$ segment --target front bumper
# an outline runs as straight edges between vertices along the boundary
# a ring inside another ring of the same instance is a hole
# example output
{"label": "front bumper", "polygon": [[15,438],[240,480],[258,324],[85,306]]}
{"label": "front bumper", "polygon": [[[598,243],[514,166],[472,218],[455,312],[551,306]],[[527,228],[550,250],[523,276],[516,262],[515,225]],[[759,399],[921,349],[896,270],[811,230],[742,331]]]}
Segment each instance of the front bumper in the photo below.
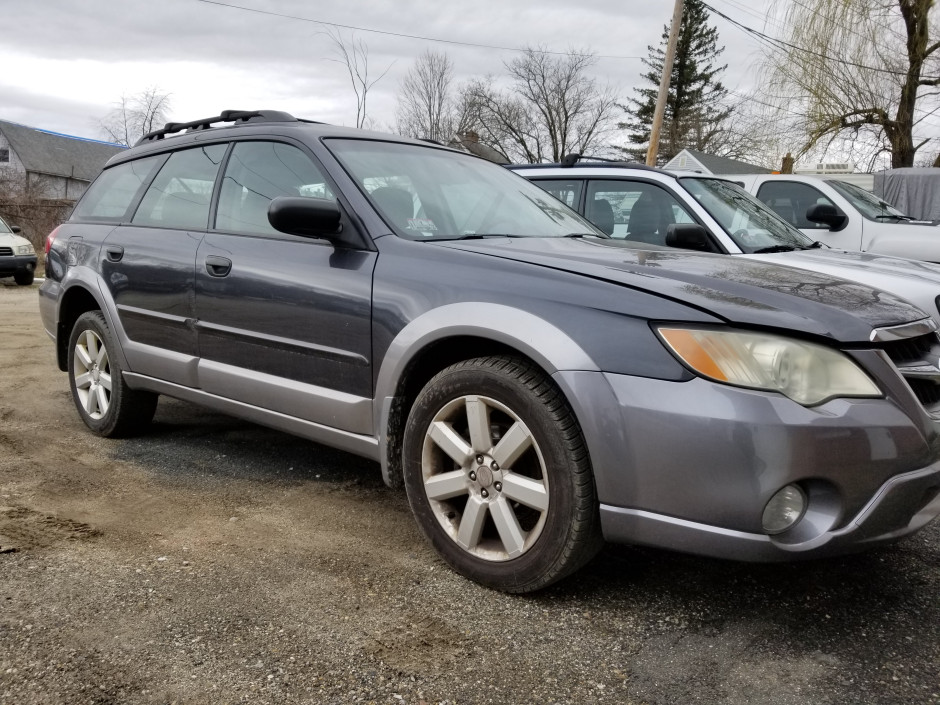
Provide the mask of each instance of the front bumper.
{"label": "front bumper", "polygon": [[[590,372],[560,372],[555,377],[574,406],[591,453],[605,538],[615,542],[643,544],[711,556],[757,561],[772,561],[849,552],[896,539],[919,529],[940,514],[940,443],[936,422],[908,399],[839,399],[808,409],[779,395],[731,387],[701,379],[675,382]],[[790,483],[798,483],[808,498],[808,510],[793,528],[770,537],[760,527],[765,504],[779,490]]]}
{"label": "front bumper", "polygon": [[737,531],[639,510],[601,504],[600,513],[605,538],[611,542],[648,545],[701,555],[747,561],[763,562],[780,561],[848,553],[891,542],[921,529],[940,514],[940,462],[927,468],[899,475],[883,485],[866,507],[841,529],[817,531],[806,540],[789,542],[786,535],[775,536]]}
{"label": "front bumper", "polygon": [[37,265],[37,257],[34,253],[33,255],[17,255],[0,257],[0,276],[11,276],[18,272],[34,272]]}

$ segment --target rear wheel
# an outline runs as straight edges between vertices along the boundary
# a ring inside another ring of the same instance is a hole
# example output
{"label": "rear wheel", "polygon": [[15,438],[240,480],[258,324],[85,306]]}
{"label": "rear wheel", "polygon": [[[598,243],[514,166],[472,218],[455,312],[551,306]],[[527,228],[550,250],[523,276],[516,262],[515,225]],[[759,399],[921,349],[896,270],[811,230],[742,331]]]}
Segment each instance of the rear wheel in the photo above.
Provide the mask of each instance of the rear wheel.
{"label": "rear wheel", "polygon": [[90,429],[101,436],[112,437],[131,435],[143,429],[153,418],[158,396],[149,392],[136,391],[129,388],[124,380],[120,364],[111,354],[116,348],[116,343],[102,314],[98,311],[91,311],[80,316],[73,327],[69,345],[68,370],[72,397],[82,419]]}
{"label": "rear wheel", "polygon": [[563,395],[549,378],[530,362],[515,357],[499,356],[464,361],[447,368],[432,379],[418,397],[409,417],[404,440],[404,476],[410,504],[420,526],[437,551],[456,571],[480,583],[508,592],[527,592],[547,586],[577,569],[593,556],[601,544],[597,504],[591,468],[580,429]]}

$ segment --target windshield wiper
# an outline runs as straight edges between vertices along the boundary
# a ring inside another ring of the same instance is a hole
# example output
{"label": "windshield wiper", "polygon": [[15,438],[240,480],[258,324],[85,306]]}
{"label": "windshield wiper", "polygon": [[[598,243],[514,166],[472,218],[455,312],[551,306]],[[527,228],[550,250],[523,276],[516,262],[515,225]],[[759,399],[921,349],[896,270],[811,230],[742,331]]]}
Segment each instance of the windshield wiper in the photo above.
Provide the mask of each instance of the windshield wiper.
{"label": "windshield wiper", "polygon": [[910,216],[898,214],[881,214],[874,217],[877,219],[892,219],[910,221],[914,220],[914,218]]}
{"label": "windshield wiper", "polygon": [[[590,237],[599,238],[603,237],[596,233],[590,232],[574,232],[570,233],[566,233],[563,237],[568,238],[579,238]],[[609,239],[608,237],[603,239]]]}
{"label": "windshield wiper", "polygon": [[447,236],[423,239],[420,241],[451,241],[474,240],[479,240],[491,238],[506,238],[523,237],[525,236],[502,233],[468,233],[463,235]]}
{"label": "windshield wiper", "polygon": [[782,252],[788,252],[804,248],[792,245],[775,245],[758,249],[753,252],[753,254],[773,253]]}
{"label": "windshield wiper", "polygon": [[820,241],[815,241],[808,246],[804,249],[808,249],[831,248],[828,245]]}

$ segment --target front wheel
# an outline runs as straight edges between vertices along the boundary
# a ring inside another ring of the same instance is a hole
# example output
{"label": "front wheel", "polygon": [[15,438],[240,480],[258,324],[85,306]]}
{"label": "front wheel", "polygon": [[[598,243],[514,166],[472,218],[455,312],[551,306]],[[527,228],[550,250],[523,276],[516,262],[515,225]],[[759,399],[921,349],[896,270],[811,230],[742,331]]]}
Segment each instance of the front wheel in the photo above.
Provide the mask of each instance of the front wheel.
{"label": "front wheel", "polygon": [[116,343],[102,314],[98,311],[89,311],[80,316],[73,327],[69,345],[68,369],[70,388],[75,405],[86,425],[97,434],[107,437],[117,437],[131,435],[138,432],[152,421],[158,396],[150,392],[136,391],[129,388],[124,380],[120,364],[112,355],[116,348]]}
{"label": "front wheel", "polygon": [[540,369],[519,357],[499,356],[469,360],[450,366],[435,376],[418,396],[409,416],[403,443],[404,478],[410,505],[424,534],[447,563],[464,576],[496,589],[520,593],[540,589],[570,574],[590,559],[602,545],[592,471],[580,428],[562,393]]}
{"label": "front wheel", "polygon": [[32,284],[34,280],[34,270],[19,270],[14,273],[14,280],[17,285],[26,286]]}

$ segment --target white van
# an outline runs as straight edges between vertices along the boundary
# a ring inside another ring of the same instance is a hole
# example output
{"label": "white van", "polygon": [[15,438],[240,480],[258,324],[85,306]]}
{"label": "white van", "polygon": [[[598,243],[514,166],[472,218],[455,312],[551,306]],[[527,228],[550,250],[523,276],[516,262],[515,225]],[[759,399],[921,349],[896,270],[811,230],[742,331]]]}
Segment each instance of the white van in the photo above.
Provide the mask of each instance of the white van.
{"label": "white van", "polygon": [[894,208],[878,197],[856,185],[832,178],[793,174],[721,175],[739,184],[766,204],[780,216],[814,239],[834,248],[863,251],[940,263],[940,228],[937,221],[918,221]]}

